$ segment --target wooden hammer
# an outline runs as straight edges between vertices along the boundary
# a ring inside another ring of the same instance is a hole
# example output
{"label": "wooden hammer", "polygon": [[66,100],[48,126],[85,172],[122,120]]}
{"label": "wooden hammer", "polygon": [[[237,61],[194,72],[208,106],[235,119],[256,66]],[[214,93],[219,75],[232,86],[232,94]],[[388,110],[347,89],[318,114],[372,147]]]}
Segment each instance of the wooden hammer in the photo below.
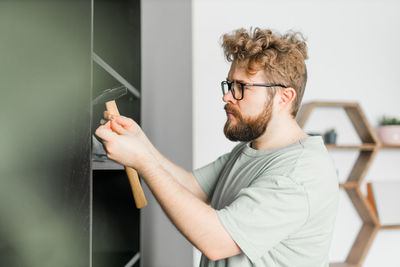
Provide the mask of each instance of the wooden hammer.
{"label": "wooden hammer", "polygon": [[[104,92],[94,99],[93,104],[101,103],[105,103],[107,111],[112,115],[120,116],[120,114],[116,104],[115,99],[119,98],[127,93],[127,89],[124,85],[119,87],[113,88],[105,90]],[[128,177],[135,202],[137,208],[139,209],[147,205],[147,201],[140,183],[137,172],[132,168],[125,166],[125,170]]]}

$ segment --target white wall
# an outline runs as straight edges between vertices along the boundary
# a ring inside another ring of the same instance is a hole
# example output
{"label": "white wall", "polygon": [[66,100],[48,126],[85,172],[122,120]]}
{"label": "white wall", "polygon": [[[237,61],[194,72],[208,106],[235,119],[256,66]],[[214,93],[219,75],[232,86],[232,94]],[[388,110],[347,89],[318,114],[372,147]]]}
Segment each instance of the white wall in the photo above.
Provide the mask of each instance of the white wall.
{"label": "white wall", "polygon": [[[306,0],[259,1],[253,0],[242,1],[236,0],[193,0],[193,141],[193,162],[194,168],[200,167],[231,149],[234,144],[226,140],[222,131],[225,120],[220,83],[226,77],[229,67],[223,56],[220,46],[220,38],[223,33],[242,27],[268,27],[282,32],[292,29],[302,31],[308,39],[309,58],[307,62],[309,78],[304,97],[304,102],[320,100],[335,101],[355,101],[360,103],[370,123],[375,127],[378,119],[381,115],[400,115],[399,101],[400,67],[400,19],[399,14],[400,2],[385,0],[352,0],[348,1]],[[361,225],[360,219],[343,191],[341,200],[334,238],[330,254],[330,261],[344,261]],[[378,234],[365,261],[364,267],[381,266],[391,267],[400,266],[400,230],[381,230]],[[360,141],[342,110],[322,109],[313,112],[305,130],[324,131],[333,126],[339,131],[338,143],[356,143]],[[400,167],[396,164],[390,164],[400,160],[400,151],[380,151],[377,156],[365,180],[400,179]],[[332,152],[338,168],[340,180],[344,181],[357,154],[351,152]],[[196,267],[199,254],[195,254]]]}

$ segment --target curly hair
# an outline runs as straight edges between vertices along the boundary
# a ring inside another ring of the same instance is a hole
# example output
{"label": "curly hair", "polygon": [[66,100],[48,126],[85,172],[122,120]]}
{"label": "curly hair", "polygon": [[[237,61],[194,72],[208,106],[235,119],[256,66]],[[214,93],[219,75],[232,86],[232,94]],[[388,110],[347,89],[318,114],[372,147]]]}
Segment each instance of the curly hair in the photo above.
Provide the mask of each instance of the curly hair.
{"label": "curly hair", "polygon": [[296,96],[292,104],[291,116],[295,117],[301,103],[307,79],[307,69],[304,61],[308,58],[305,39],[301,33],[297,32],[289,32],[283,35],[277,33],[273,33],[270,29],[262,29],[258,28],[247,30],[241,28],[229,34],[224,34],[222,38],[222,45],[226,59],[246,68],[246,72],[251,75],[263,69],[269,82],[280,84],[293,88],[296,92]]}

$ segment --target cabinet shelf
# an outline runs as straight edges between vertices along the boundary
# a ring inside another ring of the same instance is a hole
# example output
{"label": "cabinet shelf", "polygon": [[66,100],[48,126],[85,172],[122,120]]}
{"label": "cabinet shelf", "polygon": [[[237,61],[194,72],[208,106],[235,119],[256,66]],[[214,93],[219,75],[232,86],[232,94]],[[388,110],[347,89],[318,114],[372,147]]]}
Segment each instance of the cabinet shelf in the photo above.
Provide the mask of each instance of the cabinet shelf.
{"label": "cabinet shelf", "polygon": [[124,170],[124,166],[121,165],[110,160],[105,160],[107,161],[92,161],[92,170]]}

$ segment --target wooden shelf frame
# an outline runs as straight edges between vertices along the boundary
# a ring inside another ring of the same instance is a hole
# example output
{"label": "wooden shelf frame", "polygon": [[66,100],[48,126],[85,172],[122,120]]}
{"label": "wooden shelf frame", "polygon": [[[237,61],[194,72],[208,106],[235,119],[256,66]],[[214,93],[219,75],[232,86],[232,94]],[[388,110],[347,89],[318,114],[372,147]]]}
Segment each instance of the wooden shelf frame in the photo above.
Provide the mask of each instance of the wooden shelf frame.
{"label": "wooden shelf frame", "polygon": [[365,143],[367,144],[353,145],[342,145],[326,144],[326,147],[329,149],[340,149],[347,150],[352,149],[369,151],[377,149],[376,148],[376,144],[371,144]]}
{"label": "wooden shelf frame", "polygon": [[357,265],[355,265],[347,263],[332,263],[331,262],[330,267],[357,267]]}
{"label": "wooden shelf frame", "polygon": [[381,230],[390,229],[400,229],[400,225],[383,225],[385,226],[379,225],[379,229]]}
{"label": "wooden shelf frame", "polygon": [[359,104],[355,102],[311,102],[302,105],[297,115],[296,119],[299,125],[303,128],[313,109],[320,107],[334,107],[344,109],[362,142],[360,145],[338,145],[326,144],[327,149],[343,149],[341,150],[354,149],[359,150],[359,155],[345,183],[339,185],[344,189],[348,195],[352,203],[363,222],[362,226],[349,252],[345,262],[337,263],[331,263],[329,267],[360,267],[362,264],[373,242],[377,232],[382,229],[400,229],[400,225],[386,226],[381,226],[374,209],[362,193],[360,187],[373,160],[376,154],[379,149],[400,149],[400,146],[381,144],[374,130],[370,125]]}
{"label": "wooden shelf frame", "polygon": [[400,149],[400,145],[395,145],[381,144],[380,149]]}

